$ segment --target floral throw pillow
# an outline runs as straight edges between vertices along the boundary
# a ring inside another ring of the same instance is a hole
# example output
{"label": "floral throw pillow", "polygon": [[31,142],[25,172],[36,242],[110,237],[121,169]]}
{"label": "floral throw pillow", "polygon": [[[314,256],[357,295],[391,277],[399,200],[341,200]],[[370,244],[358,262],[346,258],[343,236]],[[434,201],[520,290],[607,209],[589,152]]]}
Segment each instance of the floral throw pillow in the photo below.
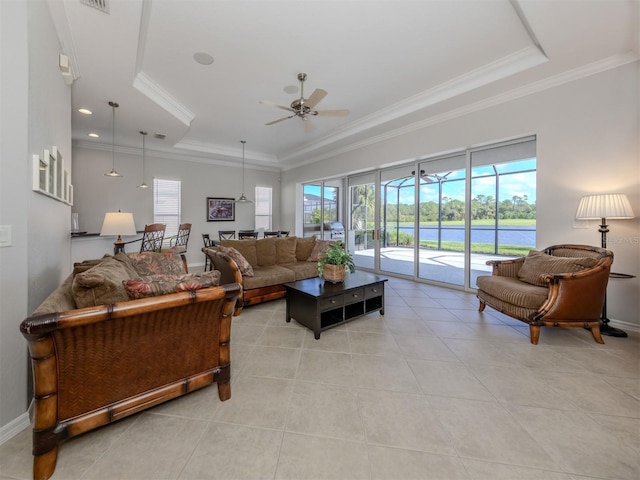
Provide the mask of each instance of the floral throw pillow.
{"label": "floral throw pillow", "polygon": [[319,261],[326,256],[326,254],[330,246],[335,241],[327,240],[317,240],[314,245],[313,249],[310,255],[307,260],[308,261],[315,262]]}
{"label": "floral throw pillow", "polygon": [[239,251],[232,247],[219,246],[219,251],[226,254],[233,260],[234,260],[243,276],[251,277],[255,276],[254,275],[253,267],[251,265]]}
{"label": "floral throw pillow", "polygon": [[174,255],[173,252],[158,253],[154,252],[143,252],[141,253],[135,253],[127,254],[139,276],[162,275],[180,275],[186,273],[182,258],[178,255]]}
{"label": "floral throw pillow", "polygon": [[220,277],[220,271],[210,271],[197,274],[169,275],[154,275],[123,281],[124,288],[130,299],[134,299],[150,297],[169,294],[178,292],[193,291],[208,287],[219,285]]}

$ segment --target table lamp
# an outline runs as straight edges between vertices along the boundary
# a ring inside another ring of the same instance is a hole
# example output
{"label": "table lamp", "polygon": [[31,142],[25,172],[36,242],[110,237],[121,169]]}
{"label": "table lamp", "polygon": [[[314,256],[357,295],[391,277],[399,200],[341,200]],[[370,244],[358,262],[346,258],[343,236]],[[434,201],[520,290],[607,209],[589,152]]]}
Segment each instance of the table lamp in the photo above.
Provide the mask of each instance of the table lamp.
{"label": "table lamp", "polygon": [[101,231],[99,236],[118,236],[114,244],[114,255],[120,252],[124,252],[124,246],[125,242],[122,239],[121,235],[136,235],[137,233],[132,213],[119,212],[109,212],[105,214]]}
{"label": "table lamp", "polygon": [[[607,240],[606,235],[609,231],[607,223],[607,219],[631,219],[635,217],[630,202],[625,194],[615,193],[609,193],[605,194],[586,195],[580,201],[575,217],[579,220],[592,220],[597,219],[602,221],[599,230],[601,234],[601,244],[602,248],[607,248]],[[609,320],[607,317],[607,302],[605,293],[600,329],[601,334],[610,336],[621,337],[627,337],[627,333],[614,327],[609,326]]]}

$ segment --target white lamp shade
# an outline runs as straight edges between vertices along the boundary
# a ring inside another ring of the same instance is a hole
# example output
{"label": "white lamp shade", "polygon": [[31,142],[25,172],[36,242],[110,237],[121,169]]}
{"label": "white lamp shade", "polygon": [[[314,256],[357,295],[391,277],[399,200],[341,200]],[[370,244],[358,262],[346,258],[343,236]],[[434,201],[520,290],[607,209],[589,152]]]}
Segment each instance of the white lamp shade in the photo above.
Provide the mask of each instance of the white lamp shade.
{"label": "white lamp shade", "polygon": [[635,217],[630,202],[625,194],[614,193],[610,194],[601,194],[584,196],[580,201],[576,215],[576,219],[582,220],[599,219],[605,218],[610,219],[630,219]]}
{"label": "white lamp shade", "polygon": [[105,214],[100,236],[136,235],[137,234],[132,213],[116,212],[109,212]]}

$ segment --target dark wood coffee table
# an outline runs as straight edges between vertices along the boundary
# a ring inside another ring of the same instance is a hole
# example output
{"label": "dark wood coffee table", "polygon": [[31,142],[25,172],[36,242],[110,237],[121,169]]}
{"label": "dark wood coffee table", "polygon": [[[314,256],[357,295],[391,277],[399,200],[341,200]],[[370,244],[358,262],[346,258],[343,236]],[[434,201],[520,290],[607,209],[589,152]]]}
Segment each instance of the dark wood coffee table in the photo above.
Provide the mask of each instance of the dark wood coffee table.
{"label": "dark wood coffee table", "polygon": [[384,286],[387,278],[364,272],[357,271],[352,274],[347,274],[344,282],[335,284],[318,277],[284,284],[287,290],[286,301],[286,322],[290,322],[292,318],[301,324],[313,330],[315,339],[319,339],[322,331],[342,324],[372,312],[378,311],[384,316]]}

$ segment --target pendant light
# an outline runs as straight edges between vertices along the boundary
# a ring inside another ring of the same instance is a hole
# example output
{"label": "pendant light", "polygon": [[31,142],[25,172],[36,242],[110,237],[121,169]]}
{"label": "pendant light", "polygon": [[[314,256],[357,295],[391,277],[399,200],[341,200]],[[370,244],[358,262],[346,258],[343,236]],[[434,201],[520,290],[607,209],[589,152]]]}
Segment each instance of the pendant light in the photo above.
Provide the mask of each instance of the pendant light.
{"label": "pendant light", "polygon": [[105,176],[114,177],[122,177],[122,175],[118,173],[115,169],[115,109],[119,107],[119,105],[117,102],[109,101],[108,103],[112,108],[112,168],[110,172],[104,174]]}
{"label": "pendant light", "polygon": [[244,191],[245,187],[244,173],[245,169],[245,146],[246,142],[245,140],[241,140],[242,146],[242,189],[243,191],[240,197],[236,200],[235,199],[235,203],[254,203],[250,200],[246,198]]}
{"label": "pendant light", "polygon": [[145,189],[149,187],[148,186],[145,182],[145,138],[148,132],[144,131],[143,131],[138,132],[142,135],[142,183],[137,187]]}

